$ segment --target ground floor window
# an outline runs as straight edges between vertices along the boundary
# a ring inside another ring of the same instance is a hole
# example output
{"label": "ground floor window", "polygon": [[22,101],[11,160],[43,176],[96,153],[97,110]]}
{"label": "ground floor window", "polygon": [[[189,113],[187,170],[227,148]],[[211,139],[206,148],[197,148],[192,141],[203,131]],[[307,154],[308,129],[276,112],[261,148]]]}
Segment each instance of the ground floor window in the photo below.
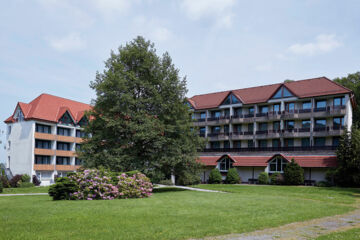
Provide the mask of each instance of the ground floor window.
{"label": "ground floor window", "polygon": [[35,155],[35,164],[51,164],[51,157],[49,156]]}
{"label": "ground floor window", "polygon": [[232,160],[230,158],[226,157],[224,157],[219,163],[219,170],[222,172],[226,172],[231,168],[233,167],[232,162]]}
{"label": "ground floor window", "polygon": [[52,178],[52,172],[46,171],[37,171],[36,174],[37,178],[42,181],[51,180]]}
{"label": "ground floor window", "polygon": [[269,163],[269,171],[270,173],[279,172],[283,172],[284,169],[288,162],[282,157],[280,156],[275,156]]}

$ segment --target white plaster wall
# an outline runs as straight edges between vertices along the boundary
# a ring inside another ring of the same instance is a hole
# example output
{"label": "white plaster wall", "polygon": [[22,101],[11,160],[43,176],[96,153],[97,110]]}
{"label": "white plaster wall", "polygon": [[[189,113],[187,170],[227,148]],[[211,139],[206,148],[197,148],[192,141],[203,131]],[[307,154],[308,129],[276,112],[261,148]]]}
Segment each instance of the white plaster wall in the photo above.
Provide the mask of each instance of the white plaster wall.
{"label": "white plaster wall", "polygon": [[[237,172],[238,170],[239,175],[241,178],[242,182],[248,182],[248,179],[252,178],[253,168],[253,167],[237,167]],[[254,178],[257,179],[260,173],[265,171],[265,167],[254,167],[254,174]]]}
{"label": "white plaster wall", "polygon": [[11,123],[11,133],[7,137],[7,147],[10,140],[12,145],[7,150],[7,160],[10,156],[10,169],[14,175],[19,174],[27,174],[32,177],[33,162],[34,154],[34,131],[35,126],[34,121],[22,121],[24,122]]}
{"label": "white plaster wall", "polygon": [[352,126],[352,124],[353,112],[351,103],[348,93],[345,97],[346,105],[346,114],[344,118],[345,125],[347,126],[348,131],[350,131]]}

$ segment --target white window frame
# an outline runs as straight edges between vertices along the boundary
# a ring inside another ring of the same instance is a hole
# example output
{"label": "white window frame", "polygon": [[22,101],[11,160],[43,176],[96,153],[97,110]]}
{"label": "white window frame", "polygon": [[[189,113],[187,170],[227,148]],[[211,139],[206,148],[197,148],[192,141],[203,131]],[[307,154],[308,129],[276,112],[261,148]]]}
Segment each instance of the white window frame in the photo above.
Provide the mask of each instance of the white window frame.
{"label": "white window frame", "polygon": [[[222,158],[220,162],[219,160],[218,167],[220,172],[228,172],[229,169],[233,167],[233,161],[228,157],[224,157],[223,160]],[[225,169],[222,169],[222,164],[224,164],[225,162]]]}
{"label": "white window frame", "polygon": [[[268,164],[269,173],[274,173],[276,172],[283,173],[284,169],[284,167],[287,163],[288,165],[288,161],[284,159],[284,158],[280,156],[277,156],[273,158]],[[271,169],[271,165],[275,165],[276,167],[275,171],[272,171]],[[279,164],[276,162],[280,159],[281,160],[280,167],[279,169]]]}

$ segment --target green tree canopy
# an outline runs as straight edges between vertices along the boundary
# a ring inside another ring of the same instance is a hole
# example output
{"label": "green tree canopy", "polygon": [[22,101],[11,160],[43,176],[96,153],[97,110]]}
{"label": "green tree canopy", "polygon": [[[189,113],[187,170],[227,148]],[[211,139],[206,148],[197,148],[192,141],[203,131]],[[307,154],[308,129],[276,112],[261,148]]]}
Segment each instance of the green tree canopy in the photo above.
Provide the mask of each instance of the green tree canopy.
{"label": "green tree canopy", "polygon": [[[334,81],[353,91],[354,93],[357,106],[359,106],[360,106],[360,72],[355,72],[357,73],[350,74],[349,73],[347,77],[337,78],[335,78]],[[359,125],[360,121],[360,111],[359,107],[353,109],[353,122],[357,125]]]}
{"label": "green tree canopy", "polygon": [[338,147],[336,153],[338,166],[335,172],[335,183],[344,186],[353,186],[360,187],[360,157],[359,159],[360,153],[360,129],[353,125],[351,132],[345,132],[341,139]]}
{"label": "green tree canopy", "polygon": [[197,150],[202,148],[203,140],[191,129],[192,123],[185,97],[186,91],[186,79],[179,77],[179,71],[174,65],[168,53],[158,56],[153,44],[142,37],[138,37],[124,46],[120,46],[117,53],[111,51],[111,56],[105,63],[105,71],[96,74],[96,78],[89,86],[96,91],[96,98],[93,102],[93,109],[89,114],[92,120],[86,128],[87,133],[92,137],[85,139],[80,155],[86,167],[101,167],[109,168],[114,171],[123,171],[138,170],[146,174],[159,170],[167,175],[174,171],[179,176],[182,172],[196,167]]}

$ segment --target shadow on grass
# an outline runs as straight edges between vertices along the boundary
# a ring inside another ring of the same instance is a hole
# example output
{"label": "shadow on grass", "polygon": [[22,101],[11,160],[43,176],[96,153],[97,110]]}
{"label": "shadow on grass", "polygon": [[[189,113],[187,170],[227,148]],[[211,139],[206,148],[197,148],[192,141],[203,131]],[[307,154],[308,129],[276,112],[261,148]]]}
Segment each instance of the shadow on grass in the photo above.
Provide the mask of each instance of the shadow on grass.
{"label": "shadow on grass", "polygon": [[173,187],[165,187],[161,188],[154,188],[152,192],[155,193],[159,193],[172,192],[187,191],[186,189],[177,188]]}

